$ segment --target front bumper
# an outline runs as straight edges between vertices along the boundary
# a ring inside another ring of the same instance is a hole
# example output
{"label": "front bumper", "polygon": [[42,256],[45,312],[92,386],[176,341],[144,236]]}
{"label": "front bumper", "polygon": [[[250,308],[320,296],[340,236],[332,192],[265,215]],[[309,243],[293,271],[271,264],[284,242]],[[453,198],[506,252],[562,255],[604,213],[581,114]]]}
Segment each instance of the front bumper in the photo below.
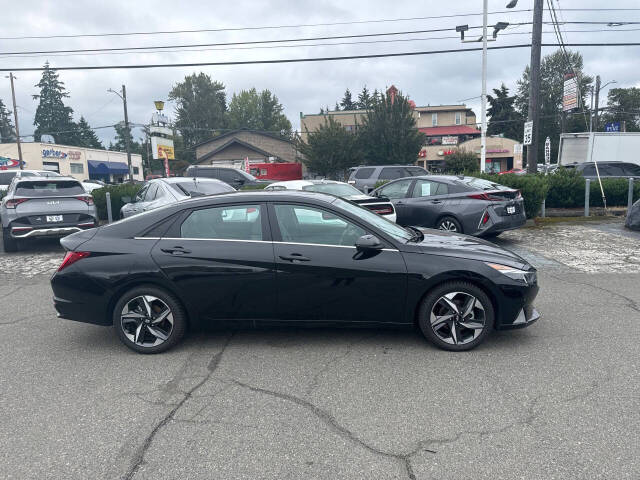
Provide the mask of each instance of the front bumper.
{"label": "front bumper", "polygon": [[520,311],[517,316],[513,323],[509,324],[505,324],[501,325],[500,329],[513,329],[524,328],[536,322],[540,317],[539,312],[531,305],[525,305]]}

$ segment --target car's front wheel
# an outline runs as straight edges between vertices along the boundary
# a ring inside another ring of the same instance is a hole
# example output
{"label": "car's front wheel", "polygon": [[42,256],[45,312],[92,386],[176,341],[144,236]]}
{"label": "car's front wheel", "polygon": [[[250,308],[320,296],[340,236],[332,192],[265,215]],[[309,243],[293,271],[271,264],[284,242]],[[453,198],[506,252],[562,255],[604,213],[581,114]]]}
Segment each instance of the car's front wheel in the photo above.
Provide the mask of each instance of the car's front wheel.
{"label": "car's front wheel", "polygon": [[132,289],[121,296],[114,308],[113,315],[113,324],[120,339],[129,348],[140,353],[159,353],[170,349],[182,339],[186,330],[187,320],[184,309],[178,300],[170,294],[163,290],[153,286],[141,286]]}
{"label": "car's front wheel", "polygon": [[445,283],[431,291],[423,300],[419,313],[419,325],[422,332],[427,339],[440,348],[453,351],[469,350],[480,344],[494,327],[494,309],[491,301],[484,291],[470,283],[462,281]]}

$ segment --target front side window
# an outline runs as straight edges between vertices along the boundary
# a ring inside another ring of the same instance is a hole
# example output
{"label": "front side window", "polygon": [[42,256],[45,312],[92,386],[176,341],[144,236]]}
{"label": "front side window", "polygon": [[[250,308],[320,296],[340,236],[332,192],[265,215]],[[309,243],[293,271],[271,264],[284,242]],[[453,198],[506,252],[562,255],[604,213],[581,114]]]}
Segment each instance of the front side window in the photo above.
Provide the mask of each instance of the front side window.
{"label": "front side window", "polygon": [[262,231],[261,210],[260,205],[235,205],[201,209],[193,211],[183,222],[180,229],[182,238],[235,240],[250,240],[259,241],[263,239]]}
{"label": "front side window", "polygon": [[392,199],[405,198],[412,181],[412,179],[404,179],[406,180],[401,180],[382,187],[379,191],[379,196],[386,197]]}
{"label": "front side window", "polygon": [[366,179],[370,178],[375,169],[373,168],[361,168],[356,171],[354,178],[359,179]]}
{"label": "front side window", "polygon": [[640,166],[635,164],[625,163],[624,166],[625,174],[629,176],[631,176],[640,177]]}
{"label": "front side window", "polygon": [[14,171],[12,172],[0,172],[0,185],[8,185],[10,184],[12,179],[16,176],[16,172]]}
{"label": "front side window", "polygon": [[279,229],[282,237],[282,241],[286,242],[340,246],[354,246],[357,239],[366,234],[362,228],[328,211],[313,207],[296,205],[279,204],[274,206]]}
{"label": "front side window", "polygon": [[407,176],[407,172],[404,167],[386,167],[381,170],[379,177],[380,180],[392,180],[406,176]]}
{"label": "front side window", "polygon": [[145,195],[144,200],[145,202],[149,202],[155,200],[156,196],[157,196],[158,186],[156,183],[152,183],[154,184],[151,184]]}
{"label": "front side window", "polygon": [[436,195],[435,191],[436,192],[438,184],[427,180],[417,180],[413,190],[413,197],[425,197],[429,196]]}

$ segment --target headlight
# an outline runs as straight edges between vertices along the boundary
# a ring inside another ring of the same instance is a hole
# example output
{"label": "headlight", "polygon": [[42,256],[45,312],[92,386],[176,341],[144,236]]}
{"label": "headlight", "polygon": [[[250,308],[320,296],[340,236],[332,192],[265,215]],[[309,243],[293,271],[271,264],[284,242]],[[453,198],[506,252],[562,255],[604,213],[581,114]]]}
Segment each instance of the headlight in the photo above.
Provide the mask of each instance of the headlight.
{"label": "headlight", "polygon": [[504,265],[491,263],[486,263],[488,266],[514,280],[521,281],[527,284],[531,285],[536,283],[537,279],[536,271],[527,271]]}

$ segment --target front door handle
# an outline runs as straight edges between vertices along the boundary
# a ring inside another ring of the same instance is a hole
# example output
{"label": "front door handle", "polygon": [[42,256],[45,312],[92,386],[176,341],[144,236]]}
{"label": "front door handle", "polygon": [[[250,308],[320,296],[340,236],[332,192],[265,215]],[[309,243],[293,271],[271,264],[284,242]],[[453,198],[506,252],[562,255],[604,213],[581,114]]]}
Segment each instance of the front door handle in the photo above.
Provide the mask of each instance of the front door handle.
{"label": "front door handle", "polygon": [[174,255],[179,255],[188,254],[192,252],[188,250],[187,250],[180,246],[175,246],[171,248],[162,248],[161,251]]}
{"label": "front door handle", "polygon": [[289,255],[280,255],[279,258],[283,260],[294,262],[295,261],[310,261],[310,258],[309,258],[297,253],[293,253]]}
{"label": "front door handle", "polygon": [[440,200],[431,200],[431,203],[434,204],[439,204],[443,202]]}
{"label": "front door handle", "polygon": [[397,201],[396,204],[399,205],[403,205],[406,203],[402,201]]}

